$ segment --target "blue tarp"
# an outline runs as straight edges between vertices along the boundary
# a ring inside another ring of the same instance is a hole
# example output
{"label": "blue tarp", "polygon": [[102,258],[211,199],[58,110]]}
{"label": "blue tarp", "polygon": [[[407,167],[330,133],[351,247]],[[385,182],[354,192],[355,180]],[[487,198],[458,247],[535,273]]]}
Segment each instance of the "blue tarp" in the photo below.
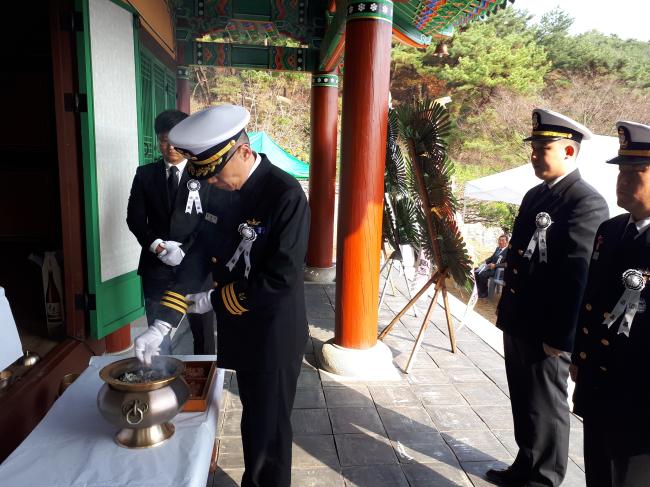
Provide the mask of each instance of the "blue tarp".
{"label": "blue tarp", "polygon": [[309,179],[309,165],[284,151],[274,140],[270,138],[266,132],[247,132],[250,140],[251,147],[255,152],[266,154],[270,161],[275,165],[298,179]]}

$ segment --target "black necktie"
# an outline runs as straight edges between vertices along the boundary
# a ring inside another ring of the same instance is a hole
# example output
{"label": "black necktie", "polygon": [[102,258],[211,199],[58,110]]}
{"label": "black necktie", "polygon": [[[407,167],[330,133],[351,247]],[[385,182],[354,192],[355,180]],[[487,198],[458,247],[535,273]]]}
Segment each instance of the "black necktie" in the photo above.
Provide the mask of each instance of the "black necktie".
{"label": "black necktie", "polygon": [[621,240],[623,244],[628,244],[632,243],[639,233],[635,223],[631,222],[632,223],[628,223]]}
{"label": "black necktie", "polygon": [[169,175],[167,181],[167,185],[169,200],[170,208],[174,207],[176,196],[178,189],[178,182],[177,178],[178,168],[175,166],[171,166],[169,169]]}
{"label": "black necktie", "polygon": [[538,199],[544,197],[548,192],[550,188],[549,187],[546,183],[542,183],[538,191],[537,196]]}

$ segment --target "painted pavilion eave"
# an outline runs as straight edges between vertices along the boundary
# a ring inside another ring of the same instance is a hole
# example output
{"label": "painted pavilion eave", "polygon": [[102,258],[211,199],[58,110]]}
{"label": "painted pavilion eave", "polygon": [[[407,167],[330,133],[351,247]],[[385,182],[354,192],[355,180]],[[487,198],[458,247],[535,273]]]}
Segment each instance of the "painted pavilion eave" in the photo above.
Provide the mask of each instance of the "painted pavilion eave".
{"label": "painted pavilion eave", "polygon": [[[174,6],[177,38],[184,65],[192,64],[282,70],[330,72],[342,65],[345,40],[346,0],[276,0],[272,1],[246,0],[171,0]],[[395,0],[393,10],[393,35],[396,40],[417,48],[425,48],[435,39],[451,36],[456,29],[495,12],[515,0]]]}

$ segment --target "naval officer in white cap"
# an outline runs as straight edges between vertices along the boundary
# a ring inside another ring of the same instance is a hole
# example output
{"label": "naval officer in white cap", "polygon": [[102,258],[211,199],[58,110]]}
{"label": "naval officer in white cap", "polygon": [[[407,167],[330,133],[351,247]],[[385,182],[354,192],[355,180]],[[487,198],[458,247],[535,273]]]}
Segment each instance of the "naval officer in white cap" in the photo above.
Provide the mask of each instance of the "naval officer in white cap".
{"label": "naval officer in white cap", "polygon": [[[201,111],[180,122],[169,132],[169,141],[188,159],[187,171],[200,184],[210,184],[230,192],[231,199],[207,213],[196,242],[179,267],[177,284],[164,293],[156,322],[152,328],[136,340],[136,354],[143,360],[150,360],[165,333],[188,312],[203,313],[214,309],[217,319],[217,363],[220,368],[235,369],[243,408],[241,427],[245,466],[242,486],[286,487],[290,485],[292,434],[290,418],[303,356],[308,336],[303,284],[303,270],[309,231],[310,215],[305,193],[294,178],[272,164],[266,156],[252,151],[245,131],[250,115],[244,107],[223,105]],[[187,295],[201,288],[188,289],[186,275],[194,276],[194,282],[199,282],[211,270],[215,285],[212,291]]]}
{"label": "naval officer in white cap", "polygon": [[536,176],[543,181],[525,194],[514,224],[504,275],[505,284],[498,307],[497,325],[504,333],[505,362],[518,452],[514,463],[505,470],[488,470],[487,477],[497,485],[536,486],[559,486],[565,476],[568,460],[569,424],[569,410],[567,398],[567,380],[580,303],[586,283],[592,243],[598,225],[608,217],[606,201],[581,178],[575,162],[582,142],[592,136],[586,127],[563,115],[549,110],[535,109],[532,114],[533,123],[531,136],[526,139],[531,145],[531,161]]}
{"label": "naval officer in white cap", "polygon": [[650,126],[621,120],[617,124],[620,146],[618,156],[606,162],[620,165],[616,189],[618,205],[629,211],[604,222],[598,229],[593,246],[589,278],[579,321],[571,372],[577,385],[574,394],[574,412],[584,418],[584,451],[586,482],[588,487],[623,487],[650,486],[650,390],[647,379],[650,375],[650,314],[648,307],[650,292],[647,281],[650,271]]}

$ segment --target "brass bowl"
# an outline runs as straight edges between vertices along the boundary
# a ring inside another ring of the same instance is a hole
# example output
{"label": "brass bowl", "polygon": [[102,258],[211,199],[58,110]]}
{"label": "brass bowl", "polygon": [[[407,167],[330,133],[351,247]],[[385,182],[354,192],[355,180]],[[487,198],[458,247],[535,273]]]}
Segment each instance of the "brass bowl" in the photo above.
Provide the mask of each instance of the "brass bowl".
{"label": "brass bowl", "polygon": [[116,389],[128,392],[149,391],[159,389],[166,386],[180,376],[181,376],[185,369],[184,363],[177,359],[165,356],[154,356],[152,362],[152,369],[157,370],[161,370],[164,375],[162,379],[140,383],[127,383],[117,379],[127,372],[136,371],[143,368],[141,362],[136,358],[130,358],[117,361],[110,364],[102,368],[100,372],[100,378],[109,385]]}
{"label": "brass bowl", "polygon": [[14,373],[10,370],[7,369],[0,372],[0,391],[4,390],[5,389],[9,386],[12,381]]}
{"label": "brass bowl", "polygon": [[100,376],[105,383],[98,392],[97,405],[100,412],[105,419],[120,429],[115,436],[115,442],[120,446],[128,448],[148,448],[160,445],[174,434],[174,425],[170,422],[182,408],[189,397],[189,387],[181,375],[185,367],[183,362],[175,358],[164,356],[155,356],[153,360],[152,369],[163,372],[163,379],[139,383],[126,383],[117,379],[126,372],[137,371],[143,367],[136,358],[124,359],[108,365],[101,369]]}
{"label": "brass bowl", "polygon": [[80,374],[73,373],[69,373],[69,374],[64,375],[60,383],[59,390],[59,396],[62,395],[65,390],[78,378]]}

